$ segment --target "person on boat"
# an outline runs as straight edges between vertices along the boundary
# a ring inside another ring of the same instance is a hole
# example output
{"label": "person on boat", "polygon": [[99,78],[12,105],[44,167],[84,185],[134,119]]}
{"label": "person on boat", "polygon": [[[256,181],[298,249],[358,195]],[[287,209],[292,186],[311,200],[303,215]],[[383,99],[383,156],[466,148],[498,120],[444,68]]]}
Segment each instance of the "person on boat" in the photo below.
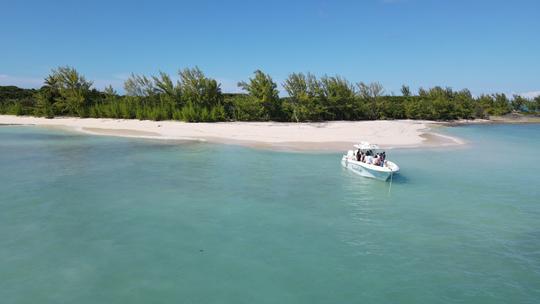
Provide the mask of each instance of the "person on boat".
{"label": "person on boat", "polygon": [[356,161],[360,161],[361,159],[361,155],[362,157],[361,153],[362,154],[360,150],[361,149],[357,150],[356,157]]}
{"label": "person on boat", "polygon": [[373,160],[373,156],[369,154],[365,154],[367,155],[365,158],[365,163],[370,164],[372,164]]}
{"label": "person on boat", "polygon": [[380,155],[378,152],[375,157],[373,159],[373,165],[379,166],[380,164]]}

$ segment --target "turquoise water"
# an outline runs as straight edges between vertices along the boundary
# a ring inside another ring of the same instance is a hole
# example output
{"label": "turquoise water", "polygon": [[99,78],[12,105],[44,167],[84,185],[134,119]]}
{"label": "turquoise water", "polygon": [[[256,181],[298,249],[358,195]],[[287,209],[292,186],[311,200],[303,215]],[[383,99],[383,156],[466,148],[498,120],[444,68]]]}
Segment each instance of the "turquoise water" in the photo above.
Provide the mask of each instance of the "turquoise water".
{"label": "turquoise water", "polygon": [[309,154],[263,151],[225,145],[168,143],[153,141],[89,136],[30,127],[0,126],[0,303],[538,303],[540,299],[540,184],[538,158],[540,146],[540,125],[454,127],[444,131],[467,139],[471,144],[456,149],[396,150],[389,154],[402,168],[402,174],[394,178],[389,195],[389,184],[355,176],[340,167],[340,154]]}

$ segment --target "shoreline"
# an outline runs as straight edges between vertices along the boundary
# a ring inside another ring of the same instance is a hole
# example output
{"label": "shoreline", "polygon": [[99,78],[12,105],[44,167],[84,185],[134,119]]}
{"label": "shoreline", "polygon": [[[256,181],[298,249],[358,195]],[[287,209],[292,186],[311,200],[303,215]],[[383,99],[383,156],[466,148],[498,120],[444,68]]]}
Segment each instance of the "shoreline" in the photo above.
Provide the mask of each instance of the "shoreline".
{"label": "shoreline", "polygon": [[93,135],[199,142],[205,142],[245,146],[254,148],[283,151],[314,152],[334,152],[347,150],[360,141],[368,141],[377,144],[386,149],[399,148],[433,148],[464,145],[464,141],[458,138],[437,133],[436,129],[445,125],[435,121],[405,120],[347,121],[341,121],[305,123],[259,122],[228,122],[206,123],[189,123],[177,121],[146,121],[125,119],[61,117],[50,119],[28,116],[0,115],[0,124],[9,125],[29,125],[45,127],[59,127],[63,129]]}

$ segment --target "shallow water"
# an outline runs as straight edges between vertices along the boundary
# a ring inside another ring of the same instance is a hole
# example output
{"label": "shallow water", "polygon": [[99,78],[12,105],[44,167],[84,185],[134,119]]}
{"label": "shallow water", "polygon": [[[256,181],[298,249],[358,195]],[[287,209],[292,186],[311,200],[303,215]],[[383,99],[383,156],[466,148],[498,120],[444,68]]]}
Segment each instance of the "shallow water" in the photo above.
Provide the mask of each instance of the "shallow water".
{"label": "shallow water", "polygon": [[447,133],[465,138],[470,144],[459,148],[426,150],[391,150],[388,157],[400,165],[402,173],[394,178],[389,194],[389,184],[356,176],[340,167],[340,154],[311,154],[272,152],[225,145],[164,143],[156,141],[90,136],[31,127],[0,126],[0,297],[2,303],[537,303],[540,297],[540,184],[538,159],[540,144],[540,125],[483,125],[445,129]]}

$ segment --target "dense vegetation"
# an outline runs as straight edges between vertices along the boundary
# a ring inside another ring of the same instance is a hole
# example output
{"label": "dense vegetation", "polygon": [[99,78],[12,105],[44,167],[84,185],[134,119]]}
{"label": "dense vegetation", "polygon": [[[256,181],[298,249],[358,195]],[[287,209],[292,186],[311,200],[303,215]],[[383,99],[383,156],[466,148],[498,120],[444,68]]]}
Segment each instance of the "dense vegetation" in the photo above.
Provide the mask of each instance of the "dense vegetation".
{"label": "dense vegetation", "polygon": [[475,97],[466,89],[460,91],[439,87],[420,89],[415,96],[405,84],[401,90],[401,96],[385,95],[384,88],[378,83],[352,83],[339,76],[325,76],[318,78],[312,74],[294,73],[289,75],[282,85],[289,97],[280,97],[277,85],[269,75],[257,70],[249,81],[237,83],[246,94],[227,94],[222,92],[219,83],[214,79],[207,77],[198,67],[179,71],[179,80],[175,81],[164,72],[152,77],[132,74],[124,83],[125,95],[120,95],[110,86],[101,91],[96,90],[89,81],[72,67],[59,67],[46,77],[40,89],[23,89],[12,86],[0,87],[0,114],[33,115],[51,118],[55,116],[71,116],[161,120],[178,120],[195,122],[206,121],[264,121],[268,120],[283,121],[365,120],[382,119],[415,119],[446,120],[484,118],[490,115],[503,115],[513,111],[537,114],[540,110],[540,97],[528,99],[515,95],[510,99],[504,94],[483,95]]}

